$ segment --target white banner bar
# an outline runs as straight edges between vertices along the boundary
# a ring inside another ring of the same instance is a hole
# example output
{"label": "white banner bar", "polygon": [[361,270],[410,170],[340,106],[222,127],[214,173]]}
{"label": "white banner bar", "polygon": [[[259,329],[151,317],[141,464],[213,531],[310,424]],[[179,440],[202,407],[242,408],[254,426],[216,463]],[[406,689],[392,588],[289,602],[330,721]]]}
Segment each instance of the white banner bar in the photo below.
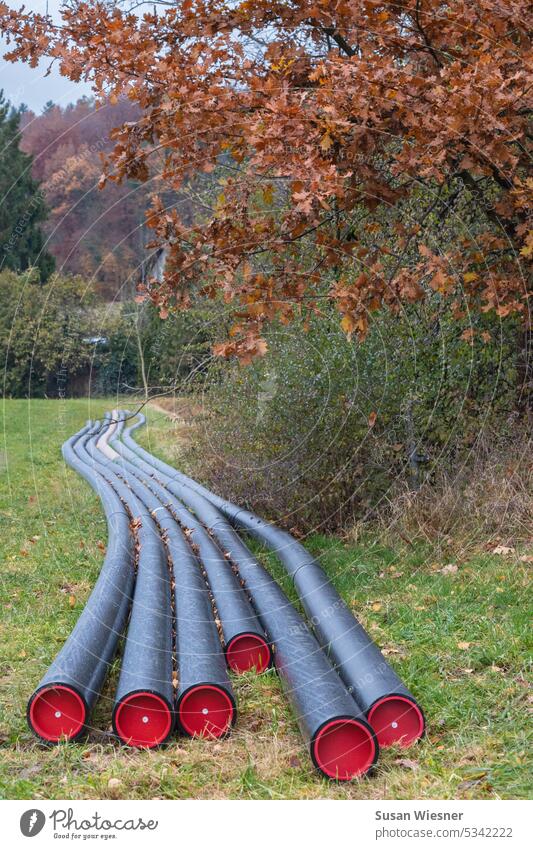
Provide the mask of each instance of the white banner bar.
{"label": "white banner bar", "polygon": [[529,802],[509,801],[285,801],[104,801],[4,801],[1,808],[2,818],[3,846],[57,847],[63,845],[142,847],[204,849],[283,849],[293,843],[295,849],[305,846],[327,849],[366,849],[370,846],[397,847],[480,847],[485,846],[524,847],[530,845],[532,811]]}

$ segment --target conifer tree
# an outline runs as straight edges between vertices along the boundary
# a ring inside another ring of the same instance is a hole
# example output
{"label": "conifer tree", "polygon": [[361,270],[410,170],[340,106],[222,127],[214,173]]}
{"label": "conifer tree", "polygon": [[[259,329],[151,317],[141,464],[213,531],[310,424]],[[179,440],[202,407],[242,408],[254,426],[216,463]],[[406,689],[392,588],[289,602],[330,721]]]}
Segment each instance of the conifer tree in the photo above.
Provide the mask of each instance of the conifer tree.
{"label": "conifer tree", "polygon": [[19,144],[21,139],[20,128],[21,111],[14,109],[4,98],[0,90],[0,269],[8,268],[18,271],[23,271],[30,267],[38,267],[42,281],[46,280],[54,269],[54,259],[44,248],[44,237],[40,226],[46,217],[46,205],[38,183],[32,177],[32,157],[21,150]]}

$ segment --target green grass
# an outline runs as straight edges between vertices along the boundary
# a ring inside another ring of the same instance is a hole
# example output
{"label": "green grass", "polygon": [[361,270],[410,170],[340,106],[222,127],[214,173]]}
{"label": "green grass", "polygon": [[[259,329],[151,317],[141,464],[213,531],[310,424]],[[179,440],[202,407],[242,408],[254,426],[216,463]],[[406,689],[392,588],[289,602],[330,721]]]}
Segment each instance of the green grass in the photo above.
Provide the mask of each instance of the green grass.
{"label": "green grass", "polygon": [[[424,706],[430,728],[426,740],[411,749],[384,751],[375,776],[346,785],[329,784],[314,772],[275,674],[242,676],[234,681],[240,712],[237,728],[228,740],[216,742],[176,739],[161,751],[137,752],[120,747],[110,734],[110,714],[117,673],[116,664],[95,714],[87,742],[47,748],[34,739],[25,722],[25,701],[72,628],[99,571],[106,530],[98,500],[86,484],[63,465],[60,444],[89,418],[98,416],[115,402],[5,401],[0,409],[3,440],[0,450],[0,539],[2,614],[1,630],[0,793],[4,798],[449,798],[521,798],[529,796],[531,782],[527,761],[528,700],[525,669],[529,614],[526,551],[500,557],[481,551],[449,561],[437,555],[430,544],[386,546],[376,534],[354,545],[335,537],[315,536],[305,542],[320,560],[338,588]],[[161,455],[175,460],[179,453],[179,424],[152,410],[148,429],[138,437]],[[291,596],[291,588],[275,558],[261,550],[261,556]],[[450,561],[459,568],[444,575],[440,570]],[[109,789],[109,778],[118,778],[121,783]]]}

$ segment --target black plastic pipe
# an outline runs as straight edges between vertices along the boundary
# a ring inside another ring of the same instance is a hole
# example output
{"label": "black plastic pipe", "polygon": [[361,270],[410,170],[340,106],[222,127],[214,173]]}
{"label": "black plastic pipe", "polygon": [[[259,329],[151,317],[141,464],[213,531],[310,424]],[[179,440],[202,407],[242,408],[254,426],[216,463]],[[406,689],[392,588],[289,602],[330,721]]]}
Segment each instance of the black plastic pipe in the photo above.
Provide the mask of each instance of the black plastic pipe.
{"label": "black plastic pipe", "polygon": [[170,578],[164,547],[156,526],[145,506],[113,471],[100,461],[94,444],[100,429],[99,423],[95,423],[93,434],[85,447],[86,461],[108,481],[129,511],[138,541],[137,576],[112,718],[114,731],[125,744],[140,748],[152,748],[165,742],[172,732],[174,723],[173,704],[173,683],[172,620]]}
{"label": "black plastic pipe", "polygon": [[84,733],[114,656],[128,616],[135,578],[133,538],[129,526],[129,517],[123,505],[110,486],[78,457],[75,449],[78,442],[86,438],[90,428],[85,427],[63,444],[62,451],[66,463],[83,477],[98,494],[107,520],[108,539],[106,553],[100,573],[87,602],[66,642],[52,663],[29,700],[27,710],[27,720],[32,731],[42,740],[51,743],[64,739],[76,740]]}
{"label": "black plastic pipe", "polygon": [[131,431],[145,423],[145,417],[141,415],[138,422],[124,432],[124,441],[127,446],[149,462],[159,471],[191,488],[214,504],[237,529],[245,531],[275,552],[292,580],[321,645],[326,650],[348,689],[362,708],[376,732],[381,746],[397,744],[407,748],[425,733],[425,720],[421,707],[335,589],[322,568],[303,546],[288,533],[266,522],[252,512],[244,510],[212,493],[204,487],[142,449],[130,436]]}
{"label": "black plastic pipe", "polygon": [[[263,627],[274,648],[274,662],[288,697],[293,705],[302,733],[308,744],[312,760],[317,769],[329,778],[345,781],[366,773],[372,768],[378,757],[378,740],[360,709],[341,681],[307,625],[272,577],[251,553],[219,511],[201,496],[176,482],[184,500],[193,508],[198,518],[208,526],[226,551],[244,584]],[[157,477],[164,478],[163,473],[156,471]]]}
{"label": "black plastic pipe", "polygon": [[189,736],[221,737],[227,734],[237,719],[236,705],[207,589],[198,561],[173,515],[151,490],[134,475],[126,462],[120,458],[116,462],[102,458],[102,465],[120,475],[126,485],[144,505],[157,525],[166,545],[173,568],[178,686],[176,694],[176,713],[181,730]]}
{"label": "black plastic pipe", "polygon": [[[200,521],[179,501],[171,483],[166,489],[154,479],[152,466],[146,463],[119,440],[124,421],[120,421],[109,442],[111,446],[121,457],[121,462],[127,473],[135,476],[151,490],[161,503],[165,504],[186,533],[191,545],[197,546],[199,558],[205,570],[207,580],[215,602],[222,630],[227,665],[237,674],[253,669],[259,673],[268,668],[271,662],[271,651],[262,628],[250,603],[232,570],[228,568],[227,560],[209,535]],[[137,461],[138,465],[134,465],[131,460]]]}

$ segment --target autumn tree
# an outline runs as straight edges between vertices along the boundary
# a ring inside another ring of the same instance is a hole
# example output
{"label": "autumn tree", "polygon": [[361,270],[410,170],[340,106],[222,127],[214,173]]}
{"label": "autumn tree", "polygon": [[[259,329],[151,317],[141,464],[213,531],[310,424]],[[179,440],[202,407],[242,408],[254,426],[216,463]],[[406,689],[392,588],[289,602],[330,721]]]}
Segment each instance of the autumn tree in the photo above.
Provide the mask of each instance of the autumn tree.
{"label": "autumn tree", "polygon": [[97,289],[108,298],[116,297],[125,288],[134,291],[147,237],[144,214],[149,202],[145,186],[130,180],[112,184],[106,192],[99,191],[98,184],[102,169],[101,156],[109,153],[114,146],[109,136],[114,125],[139,117],[139,110],[134,104],[123,100],[116,104],[104,103],[98,109],[89,98],[82,98],[77,103],[62,107],[52,104],[40,116],[27,111],[23,116],[21,147],[33,156],[32,172],[40,181],[49,212],[44,228],[47,235],[49,248],[62,272],[81,275],[93,281]]}
{"label": "autumn tree", "polygon": [[[33,63],[48,55],[71,80],[91,79],[99,99],[127,97],[142,108],[141,116],[117,128],[104,182],[127,178],[146,180],[156,172],[163,185],[177,191],[195,174],[223,169],[223,185],[202,217],[191,226],[156,198],[148,219],[155,241],[169,249],[165,278],[148,286],[149,295],[165,314],[170,307],[187,308],[198,294],[235,304],[236,318],[228,340],[218,346],[218,353],[238,355],[245,361],[266,350],[262,330],[274,318],[289,323],[297,312],[314,313],[327,301],[337,305],[345,333],[365,337],[373,314],[385,307],[395,311],[434,292],[457,310],[520,316],[528,339],[530,319],[532,233],[528,226],[533,181],[528,177],[531,105],[531,9],[526,0],[455,0],[399,0],[393,4],[376,0],[259,0],[253,3],[218,0],[178,0],[129,12],[119,4],[75,2],[63,8],[60,25],[48,17],[0,4],[0,27],[12,44],[8,58]],[[459,210],[465,225],[451,243],[425,240],[425,223],[432,215],[438,233]]]}

